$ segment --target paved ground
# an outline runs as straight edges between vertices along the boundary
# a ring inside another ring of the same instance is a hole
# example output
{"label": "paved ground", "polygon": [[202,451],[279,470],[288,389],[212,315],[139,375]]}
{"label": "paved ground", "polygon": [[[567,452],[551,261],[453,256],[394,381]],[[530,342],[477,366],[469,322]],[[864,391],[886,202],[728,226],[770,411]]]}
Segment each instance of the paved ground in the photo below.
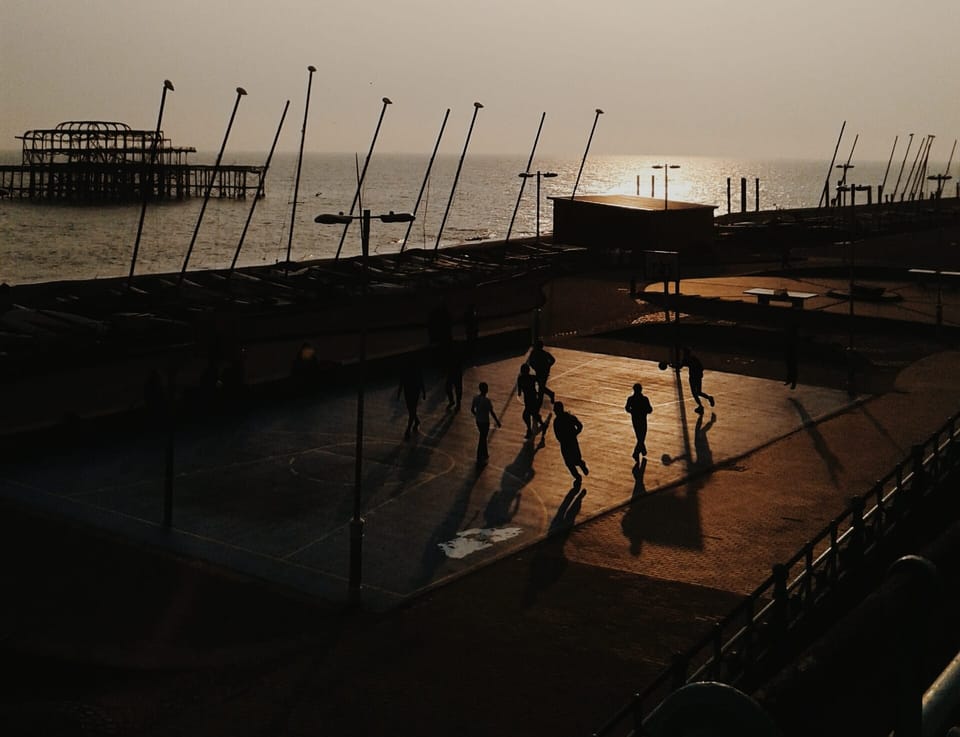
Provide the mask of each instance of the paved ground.
{"label": "paved ground", "polygon": [[[849,398],[841,389],[802,384],[792,391],[779,381],[712,370],[722,362],[708,355],[705,387],[718,401],[701,419],[693,413],[685,382],[647,361],[558,347],[552,386],[584,423],[583,448],[592,474],[574,491],[549,432],[543,448],[525,443],[512,386],[521,356],[494,356],[468,371],[467,384],[488,380],[505,426],[491,437],[492,462],[477,475],[472,464],[475,430],[466,413],[450,414],[432,382],[419,437],[403,442],[401,408],[392,385],[370,387],[364,477],[366,602],[375,609],[414,592],[430,589],[395,610],[349,614],[290,599],[288,587],[342,597],[353,477],[353,394],[237,417],[178,437],[175,533],[158,529],[163,447],[157,436],[86,438],[71,453],[3,466],[3,497],[56,510],[55,517],[7,506],[2,541],[11,596],[4,609],[6,665],[18,684],[0,704],[0,723],[17,735],[56,716],[66,723],[108,725],[127,734],[315,735],[320,734],[587,734],[766,576],[772,564],[791,555],[846,504],[960,407],[960,354],[947,351],[914,360],[885,395]],[[648,460],[639,478],[631,472],[632,432],[622,402],[637,379],[653,398]],[[155,556],[151,544],[198,555],[280,582],[280,587],[264,586],[180,554]],[[89,536],[85,528],[55,521],[66,513],[120,533]]]}

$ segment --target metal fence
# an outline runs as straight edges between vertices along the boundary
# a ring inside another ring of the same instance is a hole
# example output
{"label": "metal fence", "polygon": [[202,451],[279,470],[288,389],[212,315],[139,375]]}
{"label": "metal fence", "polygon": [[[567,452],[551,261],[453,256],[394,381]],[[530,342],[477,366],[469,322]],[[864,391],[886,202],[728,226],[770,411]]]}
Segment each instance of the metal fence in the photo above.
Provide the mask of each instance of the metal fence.
{"label": "metal fence", "polygon": [[787,652],[803,627],[867,565],[882,558],[884,544],[918,515],[927,500],[946,486],[944,482],[960,465],[960,413],[953,416],[924,443],[914,446],[908,456],[864,494],[852,498],[849,506],[785,563],[774,565],[772,574],[728,615],[714,625],[711,631],[683,653],[675,655],[670,666],[594,733],[594,737],[641,734],[643,718],[673,691],[690,682],[715,681],[737,686],[760,674],[761,669]]}

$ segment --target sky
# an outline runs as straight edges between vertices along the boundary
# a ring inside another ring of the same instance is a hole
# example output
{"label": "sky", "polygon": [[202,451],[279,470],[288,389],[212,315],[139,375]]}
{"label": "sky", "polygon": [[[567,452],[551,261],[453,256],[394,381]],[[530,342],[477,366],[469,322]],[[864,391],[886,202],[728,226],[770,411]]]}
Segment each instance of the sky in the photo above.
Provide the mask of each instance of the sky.
{"label": "sky", "polygon": [[0,5],[0,149],[20,149],[16,135],[69,120],[114,120],[142,129],[155,128],[165,78],[175,85],[164,106],[163,131],[177,144],[215,153],[220,147],[241,85],[248,93],[240,101],[226,151],[267,152],[287,99],[291,103],[278,145],[279,151],[297,151],[303,126],[310,64],[314,66],[304,147],[306,151],[366,153],[388,96],[375,151],[430,154],[447,108],[451,109],[440,152],[461,152],[478,102],[469,153],[529,153],[543,112],[546,116],[537,154],[580,158],[596,120],[590,153],[830,159],[845,120],[843,156],[857,134],[856,160],[886,160],[896,137],[936,135],[930,160],[946,160],[960,129],[960,0],[928,0],[913,4],[895,0],[674,0],[657,5],[643,0],[368,0],[1,0]]}

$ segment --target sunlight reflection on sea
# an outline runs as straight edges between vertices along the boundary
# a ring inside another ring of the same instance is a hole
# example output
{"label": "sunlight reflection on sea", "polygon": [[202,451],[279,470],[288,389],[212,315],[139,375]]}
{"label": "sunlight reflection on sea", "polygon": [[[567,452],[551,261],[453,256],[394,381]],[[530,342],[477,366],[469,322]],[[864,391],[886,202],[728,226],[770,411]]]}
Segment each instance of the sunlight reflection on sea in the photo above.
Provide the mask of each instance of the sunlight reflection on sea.
{"label": "sunlight reflection on sea", "polygon": [[[440,226],[449,207],[439,247],[482,239],[502,239],[508,231],[523,181],[517,175],[526,168],[527,155],[465,157],[452,202],[450,196],[460,156],[439,155],[424,187],[429,155],[374,154],[367,168],[361,202],[375,214],[413,210],[422,186],[423,193],[406,248],[435,249]],[[19,283],[127,275],[140,212],[137,205],[79,206],[0,199],[0,281]],[[826,173],[827,161],[759,161],[689,156],[588,156],[576,193],[580,194],[617,193],[664,197],[664,171],[650,168],[657,163],[679,164],[679,169],[669,169],[668,191],[669,199],[715,205],[717,214],[727,213],[727,177],[732,179],[732,211],[741,208],[740,177],[747,178],[746,209],[756,208],[755,179],[760,178],[760,209],[816,206]],[[314,224],[316,214],[350,212],[356,191],[358,163],[354,154],[306,154],[303,162],[291,255],[294,261],[343,256],[360,253],[359,225],[353,224],[343,238],[343,227]],[[296,161],[296,154],[276,154],[266,180],[266,197],[258,202],[237,263],[244,266],[286,261]],[[136,273],[180,271],[201,207],[202,197],[187,200],[150,205],[147,210]],[[190,269],[226,267],[231,263],[253,200],[210,200],[189,264]],[[541,231],[552,230],[551,197],[571,195],[582,159],[536,158],[530,171],[556,172],[558,177],[541,179]],[[536,178],[527,179],[510,238],[532,236],[536,230]],[[373,252],[396,252],[404,240],[408,225],[373,222],[370,244]],[[883,178],[885,163],[863,163],[851,172],[850,181],[878,184]],[[264,154],[238,154],[224,158],[224,163],[263,164]],[[2,161],[18,164],[20,152],[6,152]]]}

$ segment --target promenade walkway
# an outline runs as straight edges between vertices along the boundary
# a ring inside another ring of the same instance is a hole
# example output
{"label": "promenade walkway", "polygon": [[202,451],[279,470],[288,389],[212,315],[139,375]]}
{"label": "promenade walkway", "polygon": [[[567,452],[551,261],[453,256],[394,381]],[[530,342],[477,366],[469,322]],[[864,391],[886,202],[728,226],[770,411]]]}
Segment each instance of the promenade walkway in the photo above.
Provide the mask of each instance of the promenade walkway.
{"label": "promenade walkway", "polygon": [[[155,432],[79,438],[71,449],[12,459],[0,470],[0,494],[7,510],[1,552],[9,565],[11,593],[5,609],[7,668],[17,667],[17,686],[0,705],[0,725],[19,727],[76,704],[131,735],[506,734],[587,735],[716,621],[879,475],[893,466],[960,406],[960,352],[916,355],[887,394],[849,396],[841,389],[802,383],[793,391],[780,381],[714,370],[721,362],[706,354],[704,387],[717,402],[697,416],[683,373],[658,369],[656,361],[551,346],[557,359],[550,385],[586,426],[580,441],[591,472],[575,490],[550,430],[541,445],[526,443],[514,383],[523,354],[486,355],[465,373],[465,405],[478,381],[487,381],[504,427],[491,435],[491,463],[478,472],[473,462],[477,431],[466,408],[449,413],[438,373],[428,371],[420,434],[404,442],[405,409],[393,381],[371,381],[366,393],[363,487],[365,527],[363,611],[349,614],[316,603],[344,601],[353,485],[356,402],[354,392],[289,400],[182,429],[177,436],[173,529],[161,527],[164,438]],[[632,470],[633,434],[622,404],[637,380],[654,405],[647,442],[650,454],[640,474]],[[80,520],[78,529],[55,520]]]}

